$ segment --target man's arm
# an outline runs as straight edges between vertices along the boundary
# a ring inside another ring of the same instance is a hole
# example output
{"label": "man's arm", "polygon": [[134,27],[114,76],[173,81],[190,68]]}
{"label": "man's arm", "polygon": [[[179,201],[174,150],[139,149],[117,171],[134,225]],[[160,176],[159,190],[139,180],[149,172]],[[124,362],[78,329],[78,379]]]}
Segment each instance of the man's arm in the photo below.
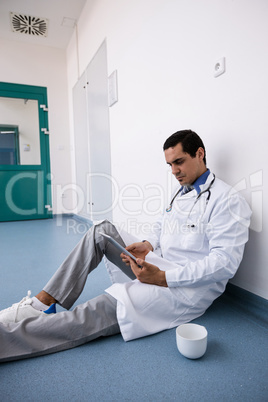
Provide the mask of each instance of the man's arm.
{"label": "man's arm", "polygon": [[163,212],[162,214],[158,216],[157,220],[152,224],[151,231],[146,237],[147,241],[150,243],[153,248],[153,250],[155,250],[160,247],[160,239],[162,224],[163,216]]}
{"label": "man's arm", "polygon": [[206,255],[201,255],[200,259],[194,260],[188,260],[186,264],[180,265],[175,262],[161,258],[161,266],[166,269],[162,271],[155,265],[142,263],[143,268],[141,269],[132,264],[131,268],[140,281],[161,286],[176,287],[195,287],[230,279],[236,272],[242,258],[245,244],[248,238],[248,228],[250,220],[250,210],[245,201],[240,199],[239,195],[235,195],[228,203],[224,197],[214,208],[210,221],[210,228],[206,234],[209,241],[209,253]]}
{"label": "man's arm", "polygon": [[216,203],[213,209],[206,234],[209,244],[209,251],[207,255],[203,255],[200,259],[194,260],[188,260],[183,267],[174,265],[174,270],[171,263],[166,272],[166,279],[169,287],[195,287],[207,285],[211,283],[219,282],[227,280],[234,276],[242,259],[245,244],[248,239],[248,228],[250,221],[251,211],[245,200],[238,194],[234,194],[228,198],[224,197]]}
{"label": "man's arm", "polygon": [[129,257],[125,255],[125,258],[129,263],[133,272],[136,276],[137,278],[140,282],[154,285],[166,287],[168,286],[166,280],[165,273],[166,272],[161,270],[156,266],[147,262],[142,259],[138,258],[137,260],[137,264]]}
{"label": "man's arm", "polygon": [[[137,258],[145,259],[145,256],[151,251],[153,251],[153,246],[148,241],[144,241],[142,242],[136,242],[126,247],[126,250],[130,252],[132,254]],[[130,266],[129,261],[129,260],[125,258],[125,256],[122,252],[121,257],[123,261],[123,262]]]}

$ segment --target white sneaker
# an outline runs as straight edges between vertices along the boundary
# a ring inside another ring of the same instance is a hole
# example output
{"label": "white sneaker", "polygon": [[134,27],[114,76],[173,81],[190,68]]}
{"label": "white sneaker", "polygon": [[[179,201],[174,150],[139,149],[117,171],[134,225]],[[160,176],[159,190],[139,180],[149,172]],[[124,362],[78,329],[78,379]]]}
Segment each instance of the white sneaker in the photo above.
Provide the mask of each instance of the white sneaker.
{"label": "white sneaker", "polygon": [[37,310],[31,306],[32,302],[32,298],[30,298],[31,293],[29,290],[27,296],[22,299],[19,303],[14,304],[10,307],[1,311],[0,312],[0,323],[4,324],[11,323],[15,323],[20,321],[26,318],[32,317],[43,316],[41,315],[47,316],[47,313]]}

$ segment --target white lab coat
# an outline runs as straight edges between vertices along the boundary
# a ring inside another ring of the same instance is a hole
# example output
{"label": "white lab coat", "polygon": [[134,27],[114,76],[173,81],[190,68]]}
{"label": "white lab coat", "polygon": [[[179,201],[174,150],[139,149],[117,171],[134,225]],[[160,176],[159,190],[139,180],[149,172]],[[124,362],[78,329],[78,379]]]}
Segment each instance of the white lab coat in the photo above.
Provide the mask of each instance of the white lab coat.
{"label": "white lab coat", "polygon": [[[228,281],[236,272],[243,256],[244,246],[248,239],[248,230],[251,213],[250,208],[242,196],[222,181],[216,178],[211,190],[210,198],[207,202],[209,192],[204,192],[196,203],[197,192],[194,190],[182,196],[177,196],[170,212],[164,212],[152,236],[148,239],[154,247],[154,252],[150,252],[146,257],[146,261],[153,263],[166,272],[167,288],[143,283],[137,280],[131,281],[116,267],[107,260],[104,260],[114,284],[105,291],[117,299],[117,316],[123,338],[127,341],[168,329],[190,321],[203,314],[216,298],[223,292]],[[119,230],[121,235],[127,246],[137,239]],[[208,188],[213,178],[210,173],[205,184],[200,187],[202,191]]]}

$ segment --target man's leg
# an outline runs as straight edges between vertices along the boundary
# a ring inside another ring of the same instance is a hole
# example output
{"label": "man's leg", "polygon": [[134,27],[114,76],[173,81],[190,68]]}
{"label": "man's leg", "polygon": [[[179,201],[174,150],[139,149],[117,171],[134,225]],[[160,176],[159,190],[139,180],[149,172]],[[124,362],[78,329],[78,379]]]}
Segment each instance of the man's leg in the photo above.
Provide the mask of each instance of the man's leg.
{"label": "man's leg", "polygon": [[36,296],[44,303],[47,304],[42,297],[52,296],[51,303],[55,300],[65,308],[69,309],[74,303],[82,292],[89,273],[98,266],[104,255],[113,263],[118,266],[121,270],[129,275],[134,280],[135,276],[132,272],[122,261],[120,257],[120,252],[99,233],[102,232],[111,236],[125,248],[125,245],[114,225],[107,221],[103,222],[93,226],[85,235],[59,268],[40,294]]}
{"label": "man's leg", "polygon": [[66,311],[44,317],[31,317],[17,323],[13,323],[5,325],[0,323],[0,362],[4,362],[43,355],[61,351],[81,345],[102,336],[108,336],[116,334],[120,332],[116,316],[116,300],[108,294],[104,294],[76,307],[73,311]]}
{"label": "man's leg", "polygon": [[117,265],[121,270],[130,273],[133,280],[135,277],[131,270],[122,261],[120,257],[120,252],[99,233],[103,232],[110,235],[115,239],[123,246],[125,245],[114,225],[107,221],[104,221],[91,228],[70,254],[45,287],[35,298],[25,297],[18,303],[16,303],[10,308],[0,311],[0,323],[4,324],[18,322],[29,317],[46,315],[54,312],[53,308],[48,309],[50,305],[56,301],[64,307],[69,309],[77,299],[83,290],[88,274],[99,264],[104,255],[113,263]]}
{"label": "man's leg", "polygon": [[[43,313],[39,316],[32,317],[31,313],[24,319],[18,322],[11,322],[3,324],[0,318],[0,361],[6,361],[41,355],[67,349],[80,345],[98,337],[112,335],[120,332],[116,316],[116,300],[109,295],[105,294],[77,307],[72,311],[48,315]],[[111,235],[123,246],[125,245],[116,228],[108,220],[92,227],[67,258],[45,287],[43,292],[51,301],[55,300],[67,309],[71,307],[82,291],[88,275],[99,264],[104,254],[112,262],[124,271],[129,270],[122,261],[118,251],[99,233],[102,232]],[[25,309],[30,303],[28,299]]]}

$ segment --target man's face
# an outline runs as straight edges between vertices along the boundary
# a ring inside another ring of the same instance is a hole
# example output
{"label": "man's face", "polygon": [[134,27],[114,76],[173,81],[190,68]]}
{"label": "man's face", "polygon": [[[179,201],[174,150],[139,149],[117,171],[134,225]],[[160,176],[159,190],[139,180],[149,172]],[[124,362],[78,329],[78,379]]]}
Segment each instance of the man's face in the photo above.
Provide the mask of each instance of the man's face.
{"label": "man's face", "polygon": [[201,147],[197,150],[195,158],[192,158],[189,153],[183,152],[181,142],[174,147],[171,147],[164,151],[167,164],[171,166],[172,172],[176,178],[182,186],[186,185],[190,185],[194,183],[196,179],[202,175],[207,169],[203,161],[204,155],[204,151]]}

